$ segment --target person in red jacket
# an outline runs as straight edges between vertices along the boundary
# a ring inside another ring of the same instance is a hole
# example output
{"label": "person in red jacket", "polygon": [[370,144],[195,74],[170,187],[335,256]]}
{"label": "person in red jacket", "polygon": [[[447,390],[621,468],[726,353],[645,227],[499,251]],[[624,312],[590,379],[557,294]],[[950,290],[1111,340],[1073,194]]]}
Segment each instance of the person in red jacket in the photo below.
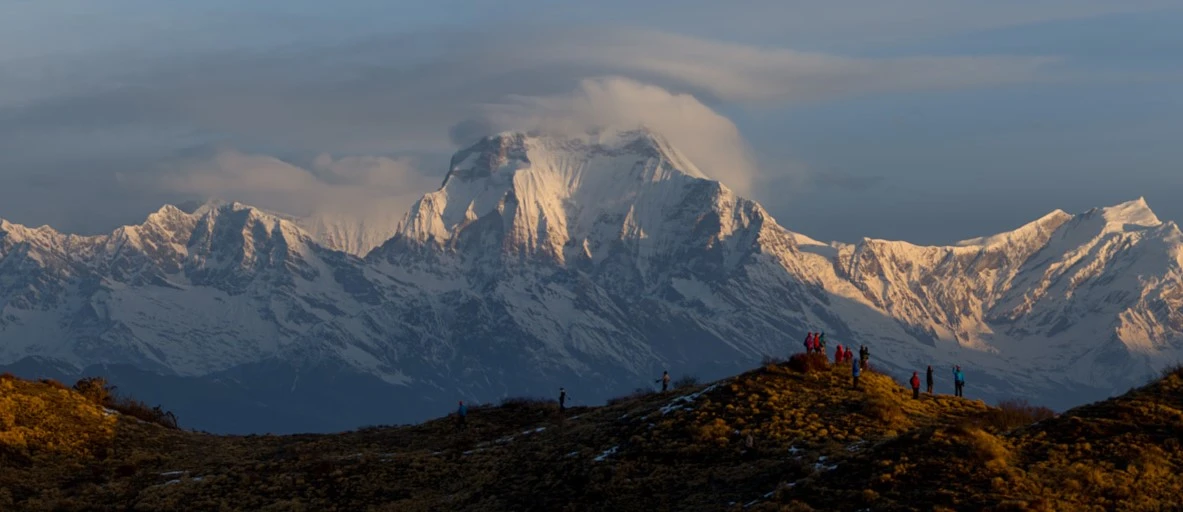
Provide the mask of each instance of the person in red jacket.
{"label": "person in red jacket", "polygon": [[836,349],[834,362],[837,364],[841,363],[843,361],[844,353],[842,345],[837,345]]}
{"label": "person in red jacket", "polygon": [[919,399],[920,387],[921,382],[917,372],[915,370],[910,381],[912,387],[914,399]]}
{"label": "person in red jacket", "polygon": [[812,332],[808,332],[804,343],[807,355],[812,351],[813,343],[813,339],[814,333]]}
{"label": "person in red jacket", "polygon": [[849,346],[848,345],[845,349],[844,358],[844,362],[851,362],[853,359],[853,353]]}

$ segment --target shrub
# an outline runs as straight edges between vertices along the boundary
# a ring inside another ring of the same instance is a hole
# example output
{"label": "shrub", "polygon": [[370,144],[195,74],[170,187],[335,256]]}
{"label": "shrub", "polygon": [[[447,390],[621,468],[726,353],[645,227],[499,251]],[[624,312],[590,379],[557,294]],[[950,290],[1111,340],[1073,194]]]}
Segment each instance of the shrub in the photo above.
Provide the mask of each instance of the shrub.
{"label": "shrub", "polygon": [[828,371],[830,366],[828,358],[823,354],[814,353],[810,354],[799,353],[791,356],[788,362],[788,367],[792,370],[801,373],[815,373]]}
{"label": "shrub", "polygon": [[1161,373],[1161,378],[1167,378],[1173,375],[1178,375],[1183,378],[1183,363],[1177,362],[1172,364],[1171,364],[1164,368]]}
{"label": "shrub", "polygon": [[59,389],[65,390],[69,388],[60,382],[54,379],[44,378],[37,381],[54,388]]}
{"label": "shrub", "polygon": [[104,378],[100,377],[87,377],[76,382],[73,389],[89,400],[98,405],[107,406],[112,400],[115,387],[108,384]]}
{"label": "shrub", "polygon": [[982,414],[979,421],[980,425],[985,428],[1000,432],[1004,432],[1035,423],[1047,419],[1055,417],[1056,413],[1047,407],[1030,405],[1026,400],[1013,399],[998,402],[997,407]]}
{"label": "shrub", "polygon": [[144,403],[130,398],[113,399],[107,406],[112,409],[129,416],[137,418],[146,422],[153,423],[172,429],[179,429],[178,421],[176,415],[170,411],[163,410],[160,406],[150,407]]}
{"label": "shrub", "polygon": [[681,377],[673,383],[674,388],[680,388],[691,387],[695,386],[699,384],[699,380],[696,376],[690,375],[685,376]]}
{"label": "shrub", "polygon": [[881,396],[869,396],[862,404],[861,411],[865,416],[871,419],[881,426],[888,428],[892,428],[904,425],[908,421],[907,417],[903,411],[901,405]]}

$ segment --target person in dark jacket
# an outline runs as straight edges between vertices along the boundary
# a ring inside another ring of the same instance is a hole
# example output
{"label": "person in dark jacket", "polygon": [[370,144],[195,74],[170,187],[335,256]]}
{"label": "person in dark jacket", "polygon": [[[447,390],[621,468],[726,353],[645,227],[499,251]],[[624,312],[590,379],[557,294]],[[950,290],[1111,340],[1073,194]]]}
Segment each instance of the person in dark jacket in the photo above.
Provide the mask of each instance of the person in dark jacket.
{"label": "person in dark jacket", "polygon": [[933,394],[934,382],[934,373],[930,364],[927,368],[926,378],[927,380],[927,393],[931,395]]}
{"label": "person in dark jacket", "polygon": [[920,393],[920,379],[918,375],[918,372],[914,371],[913,375],[910,380],[913,392],[913,399],[919,399]]}
{"label": "person in dark jacket", "polygon": [[565,403],[567,398],[567,394],[564,388],[560,387],[559,404],[560,412],[565,411]]}
{"label": "person in dark jacket", "polygon": [[852,386],[855,390],[859,388],[859,378],[861,374],[861,367],[857,362],[853,362],[851,366],[852,366]]}
{"label": "person in dark jacket", "polygon": [[459,401],[458,411],[457,409],[458,426],[463,429],[466,429],[466,424],[467,408],[463,401]]}
{"label": "person in dark jacket", "polygon": [[955,396],[963,397],[964,379],[964,374],[959,366],[955,366],[953,373],[955,388]]}
{"label": "person in dark jacket", "polygon": [[865,345],[861,345],[859,353],[860,365],[865,368],[869,359],[869,349]]}

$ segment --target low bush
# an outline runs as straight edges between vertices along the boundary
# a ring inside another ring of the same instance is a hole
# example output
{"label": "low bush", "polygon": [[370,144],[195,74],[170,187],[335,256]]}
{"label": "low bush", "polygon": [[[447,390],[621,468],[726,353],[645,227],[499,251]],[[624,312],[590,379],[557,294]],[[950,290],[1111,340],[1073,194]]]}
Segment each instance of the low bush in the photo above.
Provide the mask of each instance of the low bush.
{"label": "low bush", "polygon": [[[1176,375],[1183,377],[1183,363],[1176,362],[1164,368],[1161,372],[1161,378],[1167,378]],[[1152,378],[1152,383],[1154,380]]]}
{"label": "low bush", "polygon": [[1026,426],[1037,422],[1055,417],[1056,413],[1047,407],[1030,405],[1026,400],[1015,399],[1001,401],[997,404],[996,409],[989,410],[980,417],[979,424],[984,428],[999,432],[1009,431],[1019,427]]}
{"label": "low bush", "polygon": [[86,377],[76,382],[73,389],[89,400],[98,405],[107,406],[112,400],[115,387],[108,384],[106,380],[101,377]]}
{"label": "low bush", "polygon": [[60,382],[54,379],[44,378],[37,381],[41,383],[49,386],[53,388],[65,390],[69,388]]}
{"label": "low bush", "polygon": [[140,401],[128,398],[113,399],[107,406],[107,407],[126,415],[137,418],[146,422],[157,424],[172,429],[179,429],[178,421],[176,415],[170,411],[163,410],[160,406],[150,407]]}
{"label": "low bush", "polygon": [[699,384],[699,380],[696,376],[690,375],[685,376],[681,377],[673,383],[674,388],[680,388],[691,387],[695,386]]}
{"label": "low bush", "polygon": [[792,370],[801,373],[816,373],[829,371],[830,365],[828,358],[824,354],[816,353],[807,354],[803,353],[799,353],[791,356],[788,362],[788,367]]}

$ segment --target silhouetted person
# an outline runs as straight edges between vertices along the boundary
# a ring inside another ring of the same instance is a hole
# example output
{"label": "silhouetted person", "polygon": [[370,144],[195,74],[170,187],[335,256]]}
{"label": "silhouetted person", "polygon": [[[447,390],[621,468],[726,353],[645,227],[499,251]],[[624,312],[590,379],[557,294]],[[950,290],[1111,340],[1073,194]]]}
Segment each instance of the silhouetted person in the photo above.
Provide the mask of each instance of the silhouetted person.
{"label": "silhouetted person", "polygon": [[664,371],[662,376],[659,380],[654,382],[660,382],[662,385],[662,392],[667,392],[669,384],[671,379],[668,373],[668,371]]}
{"label": "silhouetted person", "polygon": [[934,384],[934,373],[931,365],[927,367],[926,380],[927,378],[927,394],[933,394]]}
{"label": "silhouetted person", "polygon": [[860,364],[864,369],[868,363],[869,357],[869,349],[865,345],[861,345],[859,353]]}
{"label": "silhouetted person", "polygon": [[859,378],[861,374],[861,368],[860,364],[856,363],[852,363],[852,386],[855,390],[859,388]]}
{"label": "silhouetted person", "polygon": [[564,388],[560,387],[559,404],[560,412],[565,411],[565,403],[567,398],[567,394]]}
{"label": "silhouetted person", "polygon": [[964,379],[964,374],[959,366],[955,366],[953,373],[955,388],[955,396],[963,397]]}
{"label": "silhouetted person", "polygon": [[466,424],[467,408],[463,401],[459,401],[459,406],[457,412],[458,422],[458,426],[463,429],[466,429]]}
{"label": "silhouetted person", "polygon": [[913,392],[913,399],[919,399],[920,387],[920,378],[919,380],[918,372],[914,371],[913,375],[910,380]]}

